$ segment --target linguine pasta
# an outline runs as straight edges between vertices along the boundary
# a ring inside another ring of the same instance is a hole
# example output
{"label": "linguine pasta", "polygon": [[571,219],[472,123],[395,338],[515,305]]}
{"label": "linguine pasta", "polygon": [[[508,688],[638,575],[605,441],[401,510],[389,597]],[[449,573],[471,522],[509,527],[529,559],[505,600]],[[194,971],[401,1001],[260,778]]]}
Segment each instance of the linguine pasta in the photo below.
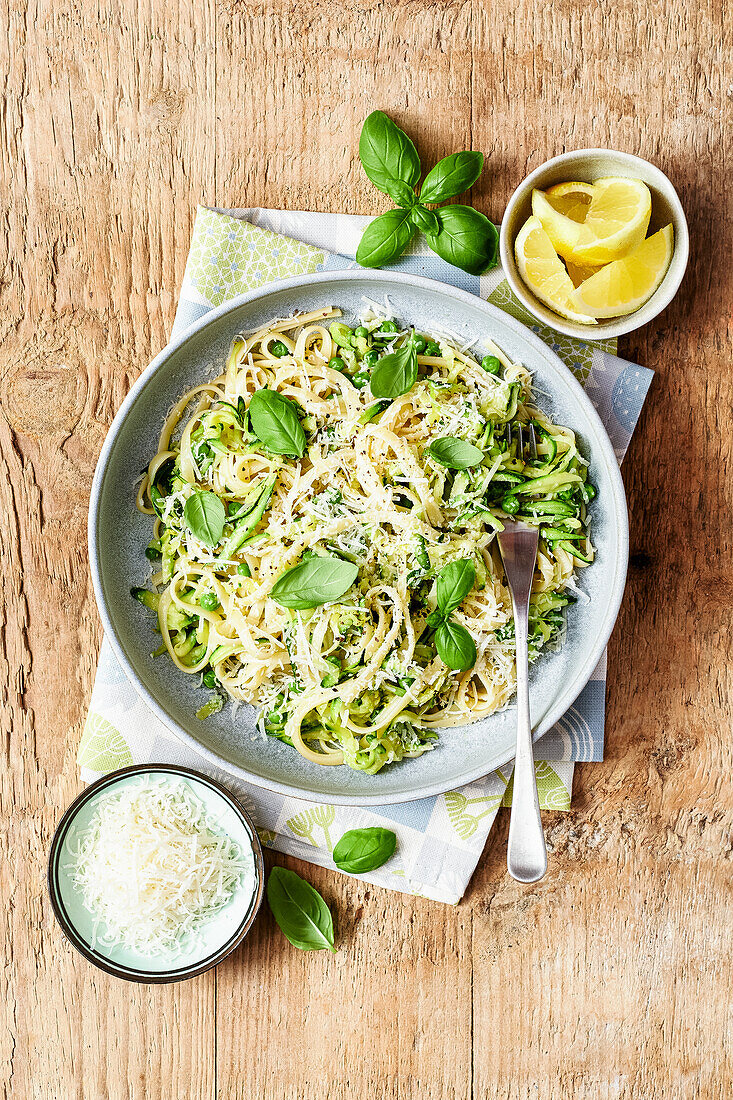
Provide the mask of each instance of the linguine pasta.
{"label": "linguine pasta", "polygon": [[[257,332],[235,338],[222,375],[183,394],[164,424],[157,451],[138,490],[137,507],[155,518],[148,554],[156,563],[151,590],[133,592],[157,613],[161,647],[181,672],[198,677],[214,692],[198,716],[212,714],[228,698],[258,707],[260,731],[293,745],[305,758],[327,766],[345,763],[366,773],[433,748],[439,728],[474,721],[506,705],[515,690],[512,606],[494,536],[511,513],[540,526],[541,538],[530,612],[531,654],[562,640],[564,607],[573,600],[574,570],[592,560],[585,509],[593,493],[572,430],[555,425],[532,403],[530,374],[489,342],[489,368],[451,339],[401,331],[375,306],[366,311],[356,335],[338,320],[341,311],[331,307],[271,322]],[[428,618],[436,607],[436,577],[447,563],[469,558],[475,570],[475,584],[451,616],[475,641],[476,662],[466,671],[453,671],[439,656]],[[357,579],[340,598],[308,608],[283,607],[269,593],[284,572],[315,555],[356,564]],[[254,432],[248,406],[254,393],[265,388],[293,401],[306,439],[303,457],[273,452]],[[408,391],[390,400],[375,401],[369,386],[369,366],[410,339],[417,340],[417,379]],[[187,521],[186,501],[195,493],[214,494],[223,505],[214,543]],[[458,471],[439,462],[427,449],[433,441],[446,438],[472,444],[484,454],[479,464]]]}

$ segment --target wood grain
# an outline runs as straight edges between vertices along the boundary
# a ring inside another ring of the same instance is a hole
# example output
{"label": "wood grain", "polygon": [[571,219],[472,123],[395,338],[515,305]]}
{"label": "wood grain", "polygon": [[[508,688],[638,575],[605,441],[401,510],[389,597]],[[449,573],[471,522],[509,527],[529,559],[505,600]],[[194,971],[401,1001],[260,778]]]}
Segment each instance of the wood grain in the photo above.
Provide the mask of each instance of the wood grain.
{"label": "wood grain", "polygon": [[[5,1098],[341,1100],[527,1100],[723,1100],[731,1095],[733,869],[730,650],[733,600],[731,414],[731,25],[720,0],[576,3],[496,0],[313,1],[277,0],[97,0],[0,0],[0,52],[4,76],[0,163],[4,199],[0,224],[0,554],[3,774],[0,784],[3,968],[0,1007],[0,1073]],[[80,786],[74,758],[101,636],[86,565],[86,509],[94,463],[114,410],[170,329],[196,202],[376,212],[384,207],[353,159],[361,120],[377,105],[410,130],[426,160],[471,145],[489,158],[472,200],[496,220],[515,184],[544,158],[568,148],[607,144],[651,158],[674,178],[689,216],[693,258],[678,299],[657,321],[626,341],[621,352],[658,373],[624,468],[632,523],[632,559],[627,595],[611,648],[607,762],[578,768],[572,813],[547,816],[551,872],[538,887],[520,887],[505,875],[506,822],[502,816],[464,902],[456,909],[394,895],[310,867],[307,873],[336,911],[341,949],[334,958],[294,952],[265,913],[242,948],[215,973],[173,988],[135,987],[106,978],[74,954],[53,922],[43,879],[53,825]]]}

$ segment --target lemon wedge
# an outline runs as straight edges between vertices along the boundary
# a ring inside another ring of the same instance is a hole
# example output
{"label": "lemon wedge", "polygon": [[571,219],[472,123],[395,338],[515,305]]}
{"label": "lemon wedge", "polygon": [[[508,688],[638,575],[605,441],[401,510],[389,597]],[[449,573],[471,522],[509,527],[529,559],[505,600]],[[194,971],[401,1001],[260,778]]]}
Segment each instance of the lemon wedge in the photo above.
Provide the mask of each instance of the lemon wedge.
{"label": "lemon wedge", "polygon": [[551,186],[546,190],[545,195],[548,201],[556,211],[573,221],[580,223],[585,221],[593,194],[593,186],[587,183],[579,182],[568,182]]}
{"label": "lemon wedge", "polygon": [[575,264],[571,261],[566,260],[565,265],[573,284],[576,288],[583,282],[598,272],[600,268],[595,266],[587,265]]}
{"label": "lemon wedge", "polygon": [[515,241],[515,256],[519,273],[523,281],[539,300],[563,317],[584,324],[596,324],[595,319],[583,313],[573,312],[567,302],[574,289],[572,281],[538,218],[531,215],[520,230]]}
{"label": "lemon wedge", "polygon": [[624,178],[608,178],[594,181],[591,199],[584,221],[578,222],[557,211],[544,192],[534,189],[532,196],[532,212],[539,218],[555,249],[563,258],[575,264],[598,266],[616,260],[627,254],[644,240],[651,215],[651,195],[644,181]]}
{"label": "lemon wedge", "polygon": [[670,265],[674,246],[673,226],[669,224],[643,241],[636,249],[623,258],[609,263],[583,282],[569,295],[569,307],[579,313],[584,313],[594,318],[604,318],[629,315],[635,311],[648,300],[661,283]]}

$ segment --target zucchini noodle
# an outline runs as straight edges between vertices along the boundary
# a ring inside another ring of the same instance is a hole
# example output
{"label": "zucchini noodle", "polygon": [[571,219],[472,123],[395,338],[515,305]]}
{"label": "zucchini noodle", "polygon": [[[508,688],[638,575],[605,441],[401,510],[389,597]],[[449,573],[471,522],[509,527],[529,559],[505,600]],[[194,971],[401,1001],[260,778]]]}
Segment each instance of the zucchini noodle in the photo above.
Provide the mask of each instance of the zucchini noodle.
{"label": "zucchini noodle", "polygon": [[[595,494],[572,430],[554,424],[532,402],[530,373],[488,340],[482,362],[452,338],[403,330],[383,308],[369,302],[355,331],[337,320],[342,312],[333,306],[279,320],[234,339],[223,373],[185,393],[167,416],[157,449],[138,490],[136,507],[153,518],[153,538],[145,553],[155,565],[150,588],[133,589],[133,595],[157,614],[160,647],[180,671],[200,677],[212,695],[197,713],[204,719],[230,699],[257,707],[259,731],[288,743],[309,760],[325,765],[346,764],[367,773],[434,748],[440,727],[464,724],[490,714],[508,703],[516,689],[512,610],[495,536],[511,515],[540,527],[539,551],[530,609],[530,653],[534,659],[543,646],[562,644],[565,606],[575,600],[575,570],[593,561],[586,508]],[[475,585],[451,616],[472,635],[478,653],[473,668],[455,673],[439,657],[427,619],[436,606],[436,576],[449,562],[467,558],[474,562]],[[275,581],[288,569],[316,555],[343,559],[359,567],[357,579],[340,599],[303,610],[287,609],[269,595]],[[266,388],[294,401],[306,442],[302,458],[272,452],[255,434],[247,407],[254,392]],[[370,371],[382,356],[410,341],[417,347],[417,379],[407,392],[391,400],[374,401],[369,385]],[[214,493],[224,507],[224,523],[215,546],[200,540],[183,516],[187,499],[196,492]],[[431,442],[447,437],[473,444],[485,455],[480,463],[462,471],[443,466],[428,450]]]}

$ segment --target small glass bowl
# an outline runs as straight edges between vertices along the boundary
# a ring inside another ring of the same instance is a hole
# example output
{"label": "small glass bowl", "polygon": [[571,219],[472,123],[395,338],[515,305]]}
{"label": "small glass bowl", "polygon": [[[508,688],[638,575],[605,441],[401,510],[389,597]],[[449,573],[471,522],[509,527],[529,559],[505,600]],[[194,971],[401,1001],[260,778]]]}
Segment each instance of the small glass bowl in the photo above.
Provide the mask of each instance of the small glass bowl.
{"label": "small glass bowl", "polygon": [[[67,809],[58,826],[51,845],[48,870],[48,885],[54,913],[67,939],[90,962],[112,976],[142,983],[168,983],[195,977],[217,965],[241,943],[252,925],[262,901],[264,889],[264,863],[258,835],[250,816],[221,784],[201,773],[182,767],[161,764],[132,766],[110,773],[89,786]],[[101,796],[111,790],[137,782],[142,777],[171,776],[184,779],[227,835],[239,844],[243,851],[251,850],[254,863],[255,889],[240,887],[218,913],[203,925],[196,943],[180,952],[150,957],[123,947],[111,947],[94,940],[93,929],[95,918],[85,906],[80,892],[74,887],[69,865],[74,857],[67,844],[92,818]]]}

